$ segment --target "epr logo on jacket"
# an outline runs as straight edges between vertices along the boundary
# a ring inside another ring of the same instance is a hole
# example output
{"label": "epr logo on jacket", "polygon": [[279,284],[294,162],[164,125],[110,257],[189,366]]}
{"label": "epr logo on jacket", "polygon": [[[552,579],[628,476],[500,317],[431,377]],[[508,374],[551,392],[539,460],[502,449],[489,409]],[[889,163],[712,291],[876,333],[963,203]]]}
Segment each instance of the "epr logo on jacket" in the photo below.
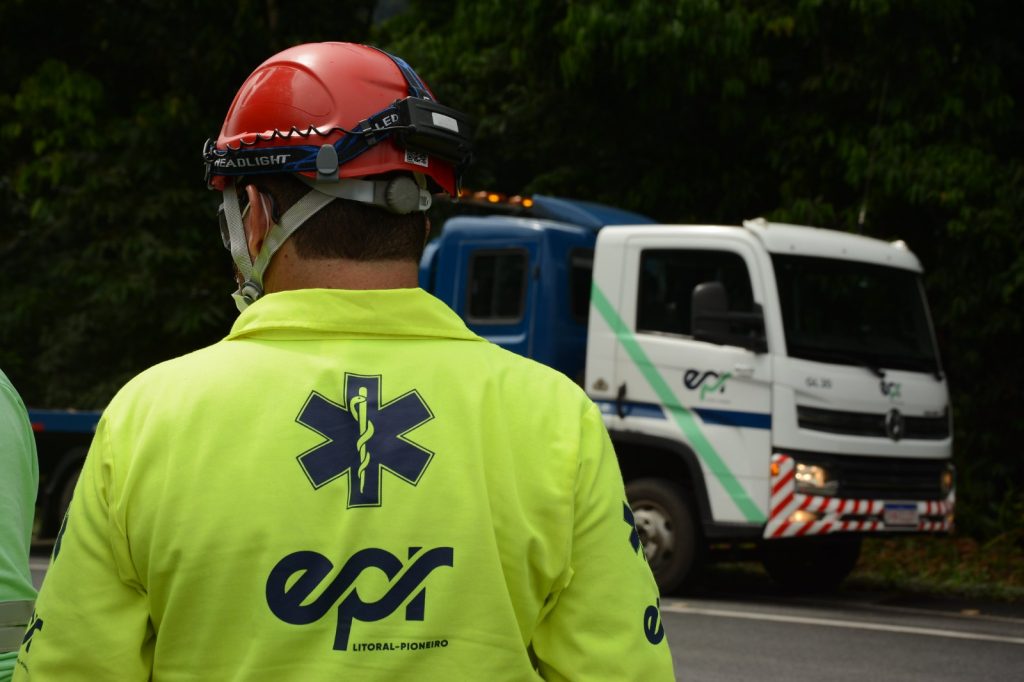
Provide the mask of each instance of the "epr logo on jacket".
{"label": "epr logo on jacket", "polygon": [[[339,600],[333,650],[348,650],[352,621],[372,622],[381,620],[391,615],[405,602],[405,621],[424,621],[427,589],[422,584],[437,567],[454,565],[454,551],[453,547],[438,547],[424,551],[419,547],[409,547],[407,564],[386,550],[375,548],[364,549],[351,556],[338,572],[337,576],[311,602],[307,602],[335,567],[327,557],[312,551],[299,551],[284,557],[271,571],[266,584],[266,599],[272,613],[282,621],[296,625],[310,624],[324,617]],[[391,582],[387,591],[376,601],[364,601],[354,584],[359,576],[368,569],[380,570]],[[388,643],[377,650],[411,650],[431,647],[419,642]],[[436,645],[447,646],[447,640],[439,640]]]}
{"label": "epr logo on jacket", "polygon": [[372,507],[382,505],[381,492],[382,470],[386,469],[403,480],[416,486],[434,454],[407,438],[406,434],[435,417],[416,389],[382,404],[382,377],[345,373],[342,404],[338,404],[313,390],[296,419],[298,423],[324,436],[327,440],[298,456],[298,460],[314,488],[319,488],[347,474],[349,487],[347,507]]}

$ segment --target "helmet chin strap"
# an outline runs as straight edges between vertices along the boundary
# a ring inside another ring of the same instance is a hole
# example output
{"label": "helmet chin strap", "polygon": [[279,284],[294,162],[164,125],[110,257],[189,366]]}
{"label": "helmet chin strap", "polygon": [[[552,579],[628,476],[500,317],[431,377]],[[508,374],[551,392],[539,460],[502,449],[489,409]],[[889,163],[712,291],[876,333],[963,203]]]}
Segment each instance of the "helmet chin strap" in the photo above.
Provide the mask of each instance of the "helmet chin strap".
{"label": "helmet chin strap", "polygon": [[283,243],[314,214],[336,198],[316,190],[311,190],[292,206],[270,230],[256,259],[252,260],[249,253],[234,183],[229,182],[224,186],[223,195],[232,258],[243,280],[238,289],[232,296],[240,312],[244,310],[263,294],[263,276],[273,256]]}

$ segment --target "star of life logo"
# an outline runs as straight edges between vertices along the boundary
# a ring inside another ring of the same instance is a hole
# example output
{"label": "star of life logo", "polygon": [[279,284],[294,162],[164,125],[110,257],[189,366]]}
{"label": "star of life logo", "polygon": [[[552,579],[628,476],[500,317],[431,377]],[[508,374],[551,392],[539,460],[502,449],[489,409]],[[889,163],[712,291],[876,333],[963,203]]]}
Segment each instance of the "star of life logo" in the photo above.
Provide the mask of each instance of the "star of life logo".
{"label": "star of life logo", "polygon": [[322,435],[326,440],[298,456],[297,460],[314,488],[318,489],[342,477],[347,477],[349,486],[347,507],[373,507],[382,505],[382,478],[385,470],[409,484],[417,485],[432,458],[434,453],[411,440],[405,435],[435,417],[418,392],[414,389],[388,402],[382,402],[382,375],[364,375],[345,373],[341,403],[337,403],[315,391],[311,393],[296,419],[299,424]]}

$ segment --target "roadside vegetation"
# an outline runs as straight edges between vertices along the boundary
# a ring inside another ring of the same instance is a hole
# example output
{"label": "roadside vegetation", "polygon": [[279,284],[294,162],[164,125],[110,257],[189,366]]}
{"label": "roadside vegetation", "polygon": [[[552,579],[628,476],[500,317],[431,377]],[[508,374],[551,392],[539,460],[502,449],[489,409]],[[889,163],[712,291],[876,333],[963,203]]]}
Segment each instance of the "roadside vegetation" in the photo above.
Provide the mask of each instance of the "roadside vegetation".
{"label": "roadside vegetation", "polygon": [[[962,510],[958,489],[957,532],[954,536],[920,536],[869,539],[865,542],[858,566],[847,582],[848,587],[873,587],[936,595],[979,598],[1024,604],[1024,494],[1011,483],[1000,503],[985,505],[976,502]],[[982,477],[973,476],[969,481],[977,492]]]}
{"label": "roadside vegetation", "polygon": [[933,595],[979,598],[1024,604],[1024,531],[1018,529],[982,542],[970,537],[924,537],[869,539],[864,544],[859,564],[846,583],[847,588],[878,588]]}
{"label": "roadside vegetation", "polygon": [[[983,541],[964,535],[869,538],[865,539],[857,566],[841,587],[841,592],[887,592],[945,600],[980,600],[984,602],[1024,606],[1024,529],[1017,529]],[[754,591],[759,594],[783,593],[783,589],[773,582],[758,560],[726,560],[709,566],[704,582],[696,589],[730,592]]]}

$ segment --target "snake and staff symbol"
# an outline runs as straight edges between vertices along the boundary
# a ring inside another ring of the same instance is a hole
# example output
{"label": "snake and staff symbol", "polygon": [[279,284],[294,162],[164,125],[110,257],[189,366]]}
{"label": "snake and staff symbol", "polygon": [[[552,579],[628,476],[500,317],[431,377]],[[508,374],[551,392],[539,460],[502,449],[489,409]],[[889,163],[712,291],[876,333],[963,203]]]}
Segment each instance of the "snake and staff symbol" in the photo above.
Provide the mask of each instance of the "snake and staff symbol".
{"label": "snake and staff symbol", "polygon": [[364,493],[365,479],[365,473],[370,463],[370,456],[366,445],[374,433],[374,427],[372,422],[368,421],[366,407],[368,392],[366,386],[361,386],[358,391],[358,395],[353,396],[349,405],[350,412],[357,421],[359,429],[359,436],[356,443],[360,458],[360,463],[358,468],[359,486],[360,493]]}
{"label": "snake and staff symbol", "polygon": [[416,389],[410,390],[388,401],[381,399],[381,376],[346,373],[340,398],[336,402],[315,391],[311,392],[296,419],[297,423],[317,433],[323,440],[296,457],[313,488],[318,490],[336,480],[344,477],[348,491],[347,508],[381,506],[382,480],[386,472],[415,487],[435,453],[414,442],[411,432],[435,417]]}

